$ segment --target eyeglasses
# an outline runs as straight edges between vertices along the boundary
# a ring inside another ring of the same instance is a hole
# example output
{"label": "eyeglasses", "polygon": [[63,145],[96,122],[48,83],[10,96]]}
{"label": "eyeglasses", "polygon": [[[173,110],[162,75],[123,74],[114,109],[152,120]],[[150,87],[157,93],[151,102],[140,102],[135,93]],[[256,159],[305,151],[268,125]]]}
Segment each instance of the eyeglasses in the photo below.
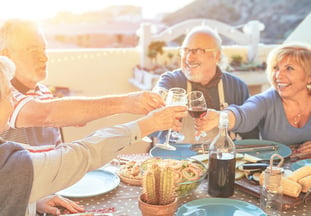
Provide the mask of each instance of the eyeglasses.
{"label": "eyeglasses", "polygon": [[196,54],[200,55],[204,55],[209,52],[214,52],[218,50],[216,49],[209,49],[197,48],[193,49],[187,48],[179,48],[179,53],[181,56],[188,55],[191,51],[191,53],[196,55]]}
{"label": "eyeglasses", "polygon": [[16,49],[12,49],[13,51],[18,52],[25,52],[31,55],[31,56],[35,56],[46,55],[46,48],[36,48],[32,47],[30,48],[26,48]]}
{"label": "eyeglasses", "polygon": [[24,50],[30,54],[30,55],[34,56],[45,55],[46,53],[46,49],[44,48],[28,48]]}

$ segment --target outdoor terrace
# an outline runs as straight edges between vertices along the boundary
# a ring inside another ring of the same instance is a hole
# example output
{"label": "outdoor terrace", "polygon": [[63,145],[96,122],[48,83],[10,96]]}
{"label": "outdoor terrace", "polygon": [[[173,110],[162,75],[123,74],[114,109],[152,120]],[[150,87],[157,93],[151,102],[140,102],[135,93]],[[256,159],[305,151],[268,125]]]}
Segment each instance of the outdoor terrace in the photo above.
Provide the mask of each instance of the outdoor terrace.
{"label": "outdoor terrace", "polygon": [[[146,51],[141,42],[140,46],[133,48],[97,49],[48,49],[48,55],[49,59],[48,66],[48,79],[43,82],[50,86],[65,87],[70,89],[70,94],[74,96],[93,96],[111,94],[118,94],[141,90],[130,81],[133,77],[133,68],[138,65],[147,64],[144,53]],[[69,141],[81,138],[89,134],[99,128],[105,127],[120,123],[126,122],[135,119],[140,116],[128,114],[121,114],[94,121],[83,127],[67,127],[63,129],[65,141]],[[263,71],[259,72],[252,72],[246,71],[244,72],[236,72],[234,73],[248,84],[253,95],[254,94],[260,92],[270,86]],[[243,44],[244,45],[223,46],[224,55],[229,58],[233,55],[241,55],[245,61],[249,56],[249,45]],[[258,62],[264,62],[268,53],[275,45],[265,45],[257,43],[255,56]],[[177,48],[164,47],[164,54],[160,56],[158,60],[159,64],[163,64],[167,61],[166,57],[169,52],[174,54],[173,60],[178,62]],[[137,149],[131,147],[131,151],[137,152]],[[139,151],[145,151],[140,147]],[[147,144],[143,146],[148,148]]]}

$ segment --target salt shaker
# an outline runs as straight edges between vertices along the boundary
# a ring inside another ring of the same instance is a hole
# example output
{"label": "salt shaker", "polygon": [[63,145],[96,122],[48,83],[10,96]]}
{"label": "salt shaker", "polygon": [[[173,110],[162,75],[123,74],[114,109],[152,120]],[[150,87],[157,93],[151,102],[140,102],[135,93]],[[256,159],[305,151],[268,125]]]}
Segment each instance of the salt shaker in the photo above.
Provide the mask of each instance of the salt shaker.
{"label": "salt shaker", "polygon": [[[283,193],[282,186],[281,181],[282,183],[283,168],[281,168],[282,163],[283,165],[284,158],[277,154],[275,154],[271,156],[270,162],[270,166],[265,169],[264,174],[264,179],[260,197],[260,206],[268,216],[281,216],[282,209]],[[273,166],[273,159],[276,157],[282,158],[280,162],[277,166]]]}

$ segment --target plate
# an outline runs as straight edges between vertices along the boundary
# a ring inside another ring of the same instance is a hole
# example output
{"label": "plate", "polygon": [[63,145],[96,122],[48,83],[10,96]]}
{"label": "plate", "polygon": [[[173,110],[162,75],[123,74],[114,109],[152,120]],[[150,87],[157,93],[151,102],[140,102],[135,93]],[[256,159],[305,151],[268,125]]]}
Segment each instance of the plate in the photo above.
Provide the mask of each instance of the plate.
{"label": "plate", "polygon": [[304,166],[311,166],[311,159],[303,159],[305,160],[300,160],[295,162],[291,165],[291,169],[294,170],[296,170]]}
{"label": "plate", "polygon": [[88,172],[83,178],[73,185],[65,189],[58,192],[56,193],[58,194],[67,197],[74,197],[78,198],[83,197],[89,197],[98,195],[106,193],[114,189],[119,185],[120,181],[119,177],[115,174],[111,172],[103,170],[93,170],[95,171]]}
{"label": "plate", "polygon": [[176,147],[176,149],[175,151],[163,149],[155,146],[149,152],[152,157],[168,158],[173,159],[182,160],[186,159],[190,157],[199,154],[195,151],[191,150],[192,144],[170,144],[175,147]]}
{"label": "plate", "polygon": [[[178,144],[170,144],[177,148],[176,149],[175,151],[168,150],[157,147],[156,146],[151,149],[149,153],[153,157],[169,158],[174,159],[182,160],[197,155],[201,154],[198,152],[201,145],[202,144],[180,144],[176,143]],[[276,144],[278,147],[278,149],[274,151],[252,151],[246,153],[265,160],[269,160],[272,155],[276,153],[281,155],[283,158],[290,156],[292,152],[290,148],[286,145],[271,141],[266,140],[250,139],[243,139],[245,140],[235,141],[236,146],[237,145],[247,145],[251,144],[258,145],[267,145]]]}
{"label": "plate", "polygon": [[259,158],[266,160],[270,160],[271,156],[276,153],[280,155],[285,158],[291,155],[292,152],[290,148],[287,146],[286,145],[271,141],[266,140],[250,139],[245,139],[243,140],[235,141],[235,144],[238,145],[248,145],[252,144],[257,145],[267,145],[276,144],[278,147],[278,149],[274,151],[254,151],[246,152],[247,154],[252,155]]}
{"label": "plate", "polygon": [[216,216],[214,215],[221,216],[266,216],[263,210],[252,204],[243,201],[231,199],[223,198],[206,198],[204,199],[199,199],[186,203],[179,207],[176,213],[176,216]]}

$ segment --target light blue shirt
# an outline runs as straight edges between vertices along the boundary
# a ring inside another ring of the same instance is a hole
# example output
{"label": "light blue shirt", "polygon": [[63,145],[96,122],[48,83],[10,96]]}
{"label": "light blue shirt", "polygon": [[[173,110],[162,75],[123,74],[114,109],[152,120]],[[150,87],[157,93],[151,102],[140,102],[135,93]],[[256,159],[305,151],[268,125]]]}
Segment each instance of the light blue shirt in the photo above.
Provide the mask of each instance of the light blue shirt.
{"label": "light blue shirt", "polygon": [[311,117],[308,121],[304,127],[300,128],[293,127],[288,121],[285,112],[281,99],[279,95],[275,90],[271,88],[262,93],[253,96],[248,99],[244,104],[240,106],[234,105],[230,105],[227,109],[232,111],[236,117],[236,123],[232,131],[239,132],[245,132],[249,131],[254,128],[258,125],[259,130],[261,134],[262,139],[269,140],[277,142],[288,145],[302,143],[311,140]]}

